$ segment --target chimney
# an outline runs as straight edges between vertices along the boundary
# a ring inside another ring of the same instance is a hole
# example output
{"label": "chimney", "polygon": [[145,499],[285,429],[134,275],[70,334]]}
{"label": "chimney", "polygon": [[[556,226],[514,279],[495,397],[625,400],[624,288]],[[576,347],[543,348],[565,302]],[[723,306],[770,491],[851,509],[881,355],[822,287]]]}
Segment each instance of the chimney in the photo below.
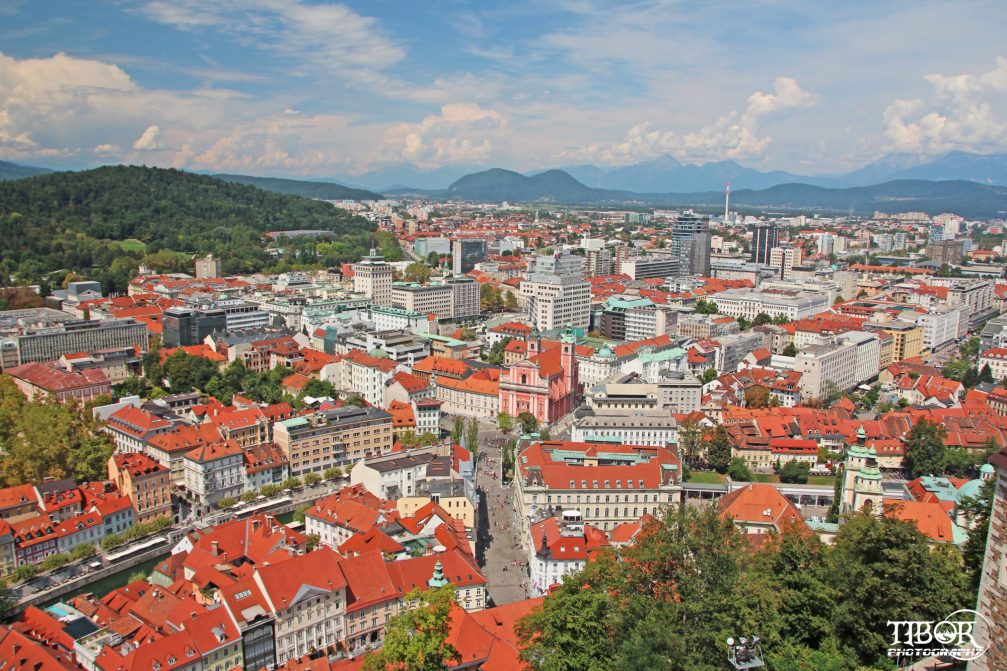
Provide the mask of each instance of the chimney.
{"label": "chimney", "polygon": [[213,540],[212,542],[211,540],[212,555],[216,557],[217,556],[219,555],[219,542],[215,540]]}
{"label": "chimney", "polygon": [[252,524],[251,524],[253,532],[257,530],[261,525],[261,520],[260,520],[256,518],[252,520]]}

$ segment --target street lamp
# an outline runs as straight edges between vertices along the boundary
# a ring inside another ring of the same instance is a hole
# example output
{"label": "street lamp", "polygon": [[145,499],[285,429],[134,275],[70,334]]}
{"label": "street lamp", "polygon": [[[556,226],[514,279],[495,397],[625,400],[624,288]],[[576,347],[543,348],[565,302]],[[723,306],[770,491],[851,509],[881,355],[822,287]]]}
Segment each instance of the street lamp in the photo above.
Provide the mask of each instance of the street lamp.
{"label": "street lamp", "polygon": [[740,637],[736,640],[732,637],[727,638],[728,660],[735,669],[741,670],[754,669],[764,667],[759,636]]}

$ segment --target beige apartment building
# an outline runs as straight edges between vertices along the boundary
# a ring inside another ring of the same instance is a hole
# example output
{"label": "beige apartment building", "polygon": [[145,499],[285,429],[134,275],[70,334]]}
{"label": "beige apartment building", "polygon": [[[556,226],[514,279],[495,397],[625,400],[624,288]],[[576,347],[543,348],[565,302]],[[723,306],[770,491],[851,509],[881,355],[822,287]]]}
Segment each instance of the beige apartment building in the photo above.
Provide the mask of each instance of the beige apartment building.
{"label": "beige apartment building", "polygon": [[310,472],[320,472],[330,467],[353,464],[362,459],[390,453],[393,443],[392,416],[387,412],[374,408],[343,407],[281,421],[274,426],[274,441],[283,452],[289,463],[290,474],[297,477]]}

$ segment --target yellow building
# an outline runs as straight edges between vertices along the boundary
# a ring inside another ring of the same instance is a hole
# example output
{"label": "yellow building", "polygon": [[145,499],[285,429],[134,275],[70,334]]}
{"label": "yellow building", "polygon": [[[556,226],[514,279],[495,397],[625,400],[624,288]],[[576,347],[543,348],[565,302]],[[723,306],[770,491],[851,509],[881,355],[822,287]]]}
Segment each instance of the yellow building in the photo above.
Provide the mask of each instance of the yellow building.
{"label": "yellow building", "polygon": [[923,350],[923,327],[903,320],[893,320],[882,324],[880,328],[892,336],[892,361],[896,362],[919,356]]}

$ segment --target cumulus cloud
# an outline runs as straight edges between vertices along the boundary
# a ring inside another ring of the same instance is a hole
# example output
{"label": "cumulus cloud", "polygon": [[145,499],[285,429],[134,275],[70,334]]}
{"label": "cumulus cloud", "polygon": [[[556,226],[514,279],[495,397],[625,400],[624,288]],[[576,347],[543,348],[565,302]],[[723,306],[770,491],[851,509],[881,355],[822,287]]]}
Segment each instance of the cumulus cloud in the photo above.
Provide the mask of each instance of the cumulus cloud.
{"label": "cumulus cloud", "polygon": [[117,145],[108,143],[103,143],[94,147],[93,152],[95,155],[105,157],[120,155],[123,151],[121,147]]}
{"label": "cumulus cloud", "polygon": [[933,87],[930,101],[897,99],[884,111],[885,135],[891,150],[924,154],[939,154],[956,149],[981,152],[1007,147],[1007,122],[996,115],[994,103],[1004,103],[1007,90],[1007,58],[998,57],[992,70],[977,75],[969,74],[952,75],[930,74],[923,78]]}
{"label": "cumulus cloud", "polygon": [[472,103],[456,103],[442,106],[440,114],[428,116],[418,123],[405,123],[394,125],[386,131],[379,161],[404,161],[428,168],[440,167],[446,164],[479,161],[488,157],[493,149],[491,135],[507,125],[507,119],[497,111]]}
{"label": "cumulus cloud", "polygon": [[344,4],[328,2],[313,4],[296,0],[216,0],[210,3],[203,0],[154,0],[144,4],[140,11],[155,21],[191,31],[210,29],[222,32],[249,46],[296,58],[300,61],[323,66],[336,73],[342,65],[370,69],[382,69],[400,61],[405,55],[403,50],[384,36],[377,28],[376,19],[358,14]]}
{"label": "cumulus cloud", "polygon": [[760,119],[787,110],[814,106],[819,101],[817,96],[804,90],[792,77],[776,77],[773,92],[756,91],[749,96],[746,107],[743,111],[733,111],[719,117],[714,123],[690,132],[654,129],[652,122],[641,122],[631,127],[623,141],[609,145],[593,144],[581,151],[564,154],[564,158],[577,158],[613,163],[641,160],[664,154],[671,154],[684,159],[703,161],[710,160],[746,158],[762,155],[773,140],[770,136],[760,134],[758,127]]}
{"label": "cumulus cloud", "polygon": [[163,147],[158,140],[161,132],[159,126],[155,125],[149,125],[132,145],[133,149],[139,151],[149,151],[159,149]]}

